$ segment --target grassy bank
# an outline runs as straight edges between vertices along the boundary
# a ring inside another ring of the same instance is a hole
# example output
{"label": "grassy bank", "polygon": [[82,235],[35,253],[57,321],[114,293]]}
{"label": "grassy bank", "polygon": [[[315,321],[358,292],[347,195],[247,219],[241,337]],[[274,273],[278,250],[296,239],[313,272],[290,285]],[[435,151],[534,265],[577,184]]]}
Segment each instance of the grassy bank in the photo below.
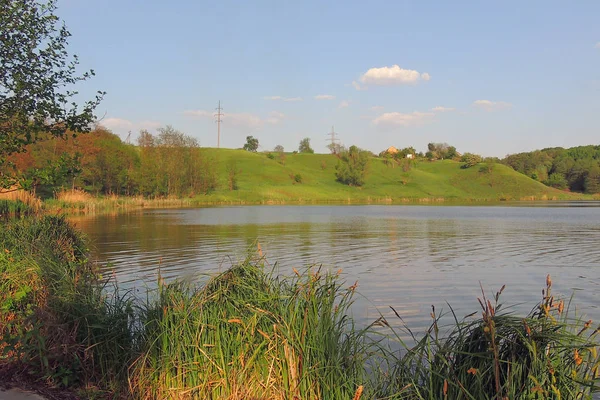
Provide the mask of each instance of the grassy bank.
{"label": "grassy bank", "polygon": [[482,294],[480,315],[457,321],[452,327],[439,326],[440,316],[432,312],[432,324],[427,332],[415,335],[411,344],[404,344],[383,316],[368,326],[355,326],[350,311],[355,288],[344,283],[337,274],[314,268],[282,275],[264,266],[259,255],[197,285],[159,280],[157,292],[149,292],[146,299],[134,301],[130,294],[102,290],[103,282],[87,259],[85,240],[61,217],[45,217],[7,222],[0,233],[0,372],[5,368],[53,385],[78,388],[81,396],[90,398],[255,399],[416,399],[591,398],[591,392],[599,390],[598,328],[590,322],[575,320],[562,300],[552,297],[552,283],[548,280],[541,303],[527,316],[516,316],[504,311],[497,294],[488,299]]}
{"label": "grassy bank", "polygon": [[269,157],[270,153],[254,153],[241,150],[203,148],[199,150],[206,159],[210,160],[218,178],[216,189],[207,194],[191,195],[185,198],[166,198],[150,199],[139,196],[95,196],[79,190],[66,190],[58,192],[53,198],[45,201],[45,208],[54,212],[99,213],[140,208],[188,207],[194,206],[226,204],[407,204],[445,204],[506,201],[591,200],[594,196],[567,192],[548,187],[502,164],[494,164],[492,169],[479,167],[461,168],[464,163],[448,160],[431,162],[427,161],[416,161],[403,165],[387,162],[375,156],[371,159],[365,184],[361,187],[353,187],[336,182],[335,167],[339,160],[332,154],[298,154],[286,153],[284,161],[276,154]]}
{"label": "grassy bank", "polygon": [[[336,181],[335,170],[338,160],[336,156],[328,154],[286,154],[283,162],[276,153],[272,159],[268,153],[253,153],[241,150],[201,148],[206,157],[215,160],[220,181],[216,191],[206,196],[197,197],[195,201],[216,202],[276,203],[297,202],[323,202],[386,203],[452,201],[548,200],[557,199],[592,198],[586,195],[569,193],[548,187],[501,164],[495,164],[491,171],[483,172],[479,166],[463,169],[463,163],[449,160],[431,162],[425,161],[415,161],[408,168],[392,163],[386,164],[382,158],[373,157],[370,161],[366,182],[362,187],[347,186]],[[232,169],[237,170],[236,181],[237,190],[229,190],[228,177]],[[299,174],[301,182],[296,182]]]}

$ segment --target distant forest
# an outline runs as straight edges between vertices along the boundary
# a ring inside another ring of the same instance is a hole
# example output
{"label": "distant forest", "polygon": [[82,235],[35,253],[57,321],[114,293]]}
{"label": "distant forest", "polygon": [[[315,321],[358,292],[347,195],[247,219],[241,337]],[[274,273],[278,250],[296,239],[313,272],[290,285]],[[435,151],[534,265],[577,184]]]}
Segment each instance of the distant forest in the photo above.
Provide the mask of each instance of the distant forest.
{"label": "distant forest", "polygon": [[[228,175],[228,181],[235,181],[236,166],[229,166],[221,171],[213,152],[202,152],[197,140],[171,127],[159,128],[155,135],[143,130],[133,144],[125,143],[116,135],[100,127],[90,133],[64,139],[43,140],[27,147],[27,152],[10,155],[10,160],[16,169],[25,174],[27,179],[25,183],[44,197],[51,197],[56,190],[78,188],[96,194],[141,195],[151,197],[175,196],[180,197],[208,193],[217,189],[220,172]],[[453,159],[467,163],[463,167],[482,162],[499,162],[509,166],[515,170],[549,186],[563,190],[586,193],[600,193],[600,146],[582,146],[570,148],[550,148],[510,155],[501,160],[467,153],[460,155],[452,145],[430,143],[427,154],[417,154],[413,148],[403,149],[394,155],[401,163],[409,152],[419,160]],[[384,152],[380,154],[384,162],[389,162],[390,154]],[[283,153],[283,147],[278,150],[273,151]]]}
{"label": "distant forest", "polygon": [[547,148],[540,150],[509,155],[501,161],[515,170],[543,183],[549,186],[564,190],[569,190],[573,192],[594,193],[600,193],[600,146],[589,145],[569,148]]}

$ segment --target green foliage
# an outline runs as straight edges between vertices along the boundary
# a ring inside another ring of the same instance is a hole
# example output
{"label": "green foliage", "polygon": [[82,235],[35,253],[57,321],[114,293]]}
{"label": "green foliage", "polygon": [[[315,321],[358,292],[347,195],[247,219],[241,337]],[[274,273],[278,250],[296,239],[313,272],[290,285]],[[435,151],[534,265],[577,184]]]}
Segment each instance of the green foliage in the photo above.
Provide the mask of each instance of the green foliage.
{"label": "green foliage", "polygon": [[469,168],[474,166],[482,162],[483,158],[479,155],[470,153],[464,153],[461,158],[460,161],[464,163],[462,167],[463,168]]}
{"label": "green foliage", "polygon": [[284,147],[281,145],[276,145],[274,148],[274,152],[279,153],[283,153],[284,151]]}
{"label": "green foliage", "polygon": [[227,178],[228,186],[230,191],[238,190],[238,178],[241,171],[238,167],[236,159],[230,159],[228,163],[226,168],[227,174]]}
{"label": "green foliage", "polygon": [[217,187],[217,177],[213,160],[209,157],[202,157],[197,140],[169,126],[158,129],[158,135],[154,136],[146,131],[142,131],[138,140],[140,151],[140,167],[135,175],[141,193],[148,196],[176,196],[180,197],[200,193],[208,193]]}
{"label": "green foliage", "polygon": [[490,300],[485,295],[479,300],[482,308],[482,317],[475,320],[464,319],[460,323],[454,314],[456,325],[448,336],[440,336],[439,317],[434,308],[432,325],[423,338],[414,338],[417,343],[414,347],[406,349],[405,355],[397,359],[389,376],[390,385],[379,393],[377,398],[386,397],[404,399],[538,399],[542,398],[561,399],[591,399],[593,393],[600,389],[594,381],[600,358],[597,352],[598,330],[590,332],[590,321],[586,323],[570,319],[563,301],[555,299],[551,294],[551,282],[549,281],[543,300],[527,317],[521,318],[505,312],[498,300],[502,289]]}
{"label": "green foliage", "polygon": [[40,3],[36,0],[0,0],[0,7],[0,115],[0,188],[8,188],[24,181],[24,177],[13,169],[13,164],[6,158],[12,154],[24,152],[26,146],[41,140],[66,136],[72,133],[88,132],[95,117],[93,112],[101,100],[104,93],[99,92],[94,100],[86,102],[80,109],[73,100],[77,93],[69,89],[76,83],[87,79],[94,75],[93,70],[77,76],[76,69],[78,62],[77,56],[69,57],[67,50],[68,40],[70,33],[55,14],[56,6],[55,0]]}
{"label": "green foliage", "polygon": [[133,331],[130,323],[133,319],[132,303],[124,300],[115,292],[110,300],[102,291],[102,282],[87,258],[87,247],[84,239],[63,217],[48,217],[14,220],[6,223],[0,233],[0,301],[0,363],[12,363],[31,374],[44,377],[49,382],[59,386],[84,385],[89,383],[107,388],[123,388],[126,384],[127,365],[132,362],[133,346]]}
{"label": "green foliage", "polygon": [[431,160],[446,159],[452,159],[457,156],[457,152],[455,146],[451,146],[447,143],[428,143],[428,151],[426,157]]}
{"label": "green foliage", "polygon": [[544,184],[562,190],[566,189],[568,186],[568,182],[564,175],[560,173],[551,173],[548,179]]}
{"label": "green foliage", "polygon": [[252,136],[247,136],[246,138],[246,142],[243,147],[244,150],[252,152],[256,152],[258,148],[259,144],[259,143],[258,139],[257,139]]}
{"label": "green foliage", "polygon": [[351,186],[361,186],[364,184],[369,165],[370,157],[369,153],[355,146],[351,146],[347,151],[342,153],[336,167],[335,177],[337,181]]}
{"label": "green foliage", "polygon": [[[595,193],[594,181],[595,168],[600,165],[600,146],[580,146],[567,149],[561,148],[550,148],[524,153],[515,154],[507,156],[502,162],[510,166],[517,171],[544,182],[550,186],[577,192]],[[591,179],[587,178],[591,172]]]}
{"label": "green foliage", "polygon": [[361,331],[354,329],[347,311],[352,301],[353,288],[345,289],[335,275],[317,269],[289,277],[279,277],[266,271],[260,262],[248,260],[209,280],[198,288],[179,283],[160,285],[156,302],[145,306],[141,321],[144,327],[142,355],[133,367],[131,380],[136,396],[140,398],[163,398],[189,396],[196,398],[341,399],[352,398],[359,384],[366,380],[363,363],[368,354]]}
{"label": "green foliage", "polygon": [[271,159],[275,159],[275,155],[274,154],[269,152],[268,154],[267,152],[267,158]]}
{"label": "green foliage", "polygon": [[314,152],[310,145],[310,137],[309,139],[308,137],[301,140],[299,146],[299,150],[298,148],[299,153],[306,153],[313,154]]}
{"label": "green foliage", "polygon": [[593,165],[587,172],[584,183],[584,189],[586,193],[590,193],[592,194],[596,193],[600,193],[600,165]]}

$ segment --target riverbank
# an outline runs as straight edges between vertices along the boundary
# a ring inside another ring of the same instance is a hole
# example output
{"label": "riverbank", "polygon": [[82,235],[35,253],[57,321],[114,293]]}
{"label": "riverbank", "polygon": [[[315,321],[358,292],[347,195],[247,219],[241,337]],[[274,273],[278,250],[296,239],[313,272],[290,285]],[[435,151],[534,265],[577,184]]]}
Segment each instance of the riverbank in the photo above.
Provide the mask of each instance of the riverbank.
{"label": "riverbank", "polygon": [[[415,333],[413,344],[398,343],[399,335],[382,316],[362,327],[355,323],[349,311],[357,285],[344,283],[338,275],[317,268],[276,273],[264,265],[260,253],[197,285],[159,280],[158,290],[136,301],[126,292],[110,296],[97,288],[104,283],[88,261],[85,240],[60,217],[10,221],[0,235],[0,267],[3,278],[1,294],[2,363],[15,363],[41,380],[59,386],[79,388],[81,397],[114,397],[117,392],[122,398],[301,398],[305,399],[372,398],[494,398],[499,395],[513,398],[559,391],[563,398],[575,398],[579,392],[585,397],[592,389],[586,386],[598,373],[598,333],[594,323],[574,320],[563,301],[552,296],[552,281],[547,282],[542,303],[527,316],[510,315],[499,304],[499,293],[480,298],[482,317],[458,320],[452,329],[439,326],[439,314],[432,312],[431,327],[423,334]],[[404,345],[404,352],[391,351]]]}

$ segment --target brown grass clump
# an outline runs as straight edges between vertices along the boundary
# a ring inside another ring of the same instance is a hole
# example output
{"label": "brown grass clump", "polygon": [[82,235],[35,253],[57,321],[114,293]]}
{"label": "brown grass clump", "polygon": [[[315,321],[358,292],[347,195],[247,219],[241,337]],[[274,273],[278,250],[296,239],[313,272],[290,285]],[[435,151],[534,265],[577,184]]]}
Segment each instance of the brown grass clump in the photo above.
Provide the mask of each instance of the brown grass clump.
{"label": "brown grass clump", "polygon": [[36,195],[22,189],[12,188],[10,189],[0,189],[0,200],[19,201],[23,203],[29,207],[32,211],[37,212],[41,210],[42,206],[42,201]]}
{"label": "brown grass clump", "polygon": [[94,197],[92,195],[80,189],[73,189],[69,190],[63,189],[55,194],[57,200],[67,203],[79,203],[91,201]]}

